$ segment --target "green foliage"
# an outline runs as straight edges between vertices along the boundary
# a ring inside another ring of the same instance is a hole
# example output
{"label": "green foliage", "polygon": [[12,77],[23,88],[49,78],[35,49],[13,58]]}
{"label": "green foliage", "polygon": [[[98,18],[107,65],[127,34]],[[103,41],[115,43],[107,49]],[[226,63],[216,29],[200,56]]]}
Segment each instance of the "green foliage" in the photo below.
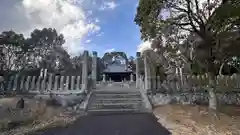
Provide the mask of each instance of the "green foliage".
{"label": "green foliage", "polygon": [[[23,35],[22,34],[18,34],[13,31],[5,31],[0,34],[1,56],[1,71],[6,70],[15,70],[20,71],[24,69],[37,67],[39,64],[44,67],[52,67],[48,65],[50,64],[54,64],[56,59],[60,54],[61,58],[61,59],[65,65],[69,65],[68,61],[70,57],[69,55],[62,47],[65,41],[63,36],[62,34],[58,35],[57,31],[55,29],[49,28],[45,28],[41,30],[36,29],[32,32],[30,38],[25,39]],[[38,58],[42,58],[41,60]]]}
{"label": "green foliage", "polygon": [[[184,50],[181,48],[185,47],[185,50],[192,48],[194,49],[194,58],[192,61],[188,54],[181,53],[188,58],[189,62],[197,61],[198,65],[206,69],[211,72],[215,72],[214,62],[217,61],[221,62],[225,61],[234,56],[239,56],[240,54],[238,50],[240,41],[239,35],[240,17],[240,3],[238,0],[226,1],[210,0],[205,3],[200,3],[203,1],[195,0],[140,0],[139,5],[137,9],[137,13],[134,20],[136,24],[140,26],[141,31],[143,40],[156,39],[166,38],[166,45],[171,46],[175,46],[179,50]],[[183,43],[189,44],[183,47]],[[169,14],[169,17],[165,17],[164,15]],[[191,44],[187,43],[192,40]],[[154,45],[157,47],[159,45]]]}
{"label": "green foliage", "polygon": [[55,29],[49,28],[45,28],[41,30],[36,29],[31,33],[31,37],[27,40],[29,45],[31,45],[34,49],[35,53],[37,53],[42,56],[44,56],[49,53],[50,50],[57,47],[61,47],[65,42],[64,38],[62,34],[58,35],[57,31]]}
{"label": "green foliage", "polygon": [[128,59],[128,63],[129,67],[132,71],[136,71],[135,58],[132,56],[131,55]]}
{"label": "green foliage", "polygon": [[11,63],[15,63],[15,68],[18,68],[19,66],[23,66],[23,65],[25,61],[23,60],[24,54],[27,54],[29,50],[28,51],[28,46],[25,45],[25,39],[23,35],[22,34],[18,34],[13,31],[5,31],[0,34],[0,38],[1,56],[1,62],[0,60],[1,69],[0,69],[1,71],[6,70],[12,69],[13,68],[13,64]]}

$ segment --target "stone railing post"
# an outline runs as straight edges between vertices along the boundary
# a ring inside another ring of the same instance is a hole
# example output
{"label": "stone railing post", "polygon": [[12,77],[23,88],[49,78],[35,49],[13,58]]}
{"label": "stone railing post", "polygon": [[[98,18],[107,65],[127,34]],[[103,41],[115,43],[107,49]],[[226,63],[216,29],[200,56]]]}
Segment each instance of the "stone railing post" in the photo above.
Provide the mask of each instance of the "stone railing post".
{"label": "stone railing post", "polygon": [[21,78],[20,87],[20,91],[23,91],[24,87],[24,83],[25,77],[23,75]]}
{"label": "stone railing post", "polygon": [[76,90],[80,90],[80,81],[81,77],[79,76],[77,76],[77,77]]}
{"label": "stone railing post", "polygon": [[83,56],[83,60],[82,65],[83,63],[82,68],[82,86],[81,90],[84,91],[85,91],[89,88],[87,88],[88,84],[88,58],[89,54],[88,51],[84,51]]}
{"label": "stone railing post", "polygon": [[71,76],[71,90],[76,90],[74,88],[75,80],[75,76]]}
{"label": "stone railing post", "polygon": [[151,89],[151,78],[150,65],[149,65],[147,57],[149,56],[149,52],[146,51],[144,55],[144,70],[145,78],[144,76],[145,80],[144,79],[145,83],[145,90],[147,91]]}
{"label": "stone railing post", "polygon": [[31,80],[31,76],[27,76],[27,81],[26,79],[25,88],[27,92],[29,89],[29,84]]}
{"label": "stone railing post", "polygon": [[40,91],[40,85],[41,81],[41,77],[40,75],[37,79],[36,88],[37,91]]}
{"label": "stone railing post", "polygon": [[46,76],[43,76],[43,79],[41,83],[41,92],[45,91],[46,89]]}
{"label": "stone railing post", "polygon": [[60,81],[60,86],[59,90],[62,91],[64,90],[64,76],[61,76]]}
{"label": "stone railing post", "polygon": [[69,76],[66,76],[66,77],[65,90],[68,91],[69,89]]}
{"label": "stone railing post", "polygon": [[33,76],[31,82],[31,91],[34,91],[35,89],[36,77],[37,76]]}
{"label": "stone railing post", "polygon": [[140,66],[139,68],[140,64],[140,57],[141,53],[139,52],[137,52],[136,55],[136,88],[140,88],[139,85],[140,81],[139,78],[140,80],[139,72]]}
{"label": "stone railing post", "polygon": [[54,90],[58,90],[58,88],[59,76],[55,76],[54,81]]}
{"label": "stone railing post", "polygon": [[53,77],[52,74],[49,74],[48,85],[48,90],[50,91],[52,88],[52,81],[53,83],[52,78]]}
{"label": "stone railing post", "polygon": [[14,79],[13,88],[14,91],[17,90],[18,86],[18,81],[19,75],[16,75]]}
{"label": "stone railing post", "polygon": [[97,75],[97,52],[93,51],[92,62],[92,75],[91,73],[92,81],[92,89],[96,89]]}
{"label": "stone railing post", "polygon": [[8,83],[8,87],[7,90],[10,91],[12,91],[10,90],[14,87],[12,87],[12,83],[14,78],[14,76],[11,76]]}

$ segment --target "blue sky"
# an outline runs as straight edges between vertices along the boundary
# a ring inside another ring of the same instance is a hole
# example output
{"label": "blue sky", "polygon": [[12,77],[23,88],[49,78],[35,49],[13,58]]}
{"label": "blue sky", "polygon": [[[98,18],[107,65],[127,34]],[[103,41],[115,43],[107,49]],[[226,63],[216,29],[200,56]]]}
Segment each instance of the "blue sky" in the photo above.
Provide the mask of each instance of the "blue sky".
{"label": "blue sky", "polygon": [[73,56],[79,55],[84,50],[97,51],[100,57],[108,50],[123,51],[129,56],[134,56],[138,46],[142,43],[140,39],[140,32],[138,26],[133,22],[139,0],[0,0],[0,18],[2,18],[0,25],[0,31],[13,30],[19,33],[23,33],[27,38],[34,29],[50,28],[54,28],[65,36],[66,43],[62,46]]}
{"label": "blue sky", "polygon": [[126,52],[128,56],[135,56],[136,50],[137,50],[137,46],[141,43],[139,27],[133,22],[136,11],[136,7],[138,2],[138,0],[121,0],[121,2],[116,2],[117,6],[113,9],[110,11],[98,12],[92,13],[98,18],[100,22],[98,24],[101,28],[101,32],[104,33],[100,36],[98,36],[94,35],[87,38],[91,40],[91,45],[87,48],[90,50],[95,50],[100,54],[98,55],[103,55],[106,51],[110,50],[121,51]]}

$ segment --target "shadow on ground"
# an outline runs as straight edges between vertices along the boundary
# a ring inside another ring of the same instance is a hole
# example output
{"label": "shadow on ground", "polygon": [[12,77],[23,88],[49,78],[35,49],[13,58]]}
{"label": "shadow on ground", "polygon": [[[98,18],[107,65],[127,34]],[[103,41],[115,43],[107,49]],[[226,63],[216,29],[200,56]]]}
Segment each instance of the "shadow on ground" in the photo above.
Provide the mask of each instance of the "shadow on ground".
{"label": "shadow on ground", "polygon": [[138,114],[135,113],[131,114],[123,114],[101,115],[92,115],[80,117],[76,122],[66,127],[58,128],[59,127],[47,129],[28,134],[29,135],[83,135],[171,135],[171,133],[157,122],[157,118],[153,115],[144,113],[145,114]]}

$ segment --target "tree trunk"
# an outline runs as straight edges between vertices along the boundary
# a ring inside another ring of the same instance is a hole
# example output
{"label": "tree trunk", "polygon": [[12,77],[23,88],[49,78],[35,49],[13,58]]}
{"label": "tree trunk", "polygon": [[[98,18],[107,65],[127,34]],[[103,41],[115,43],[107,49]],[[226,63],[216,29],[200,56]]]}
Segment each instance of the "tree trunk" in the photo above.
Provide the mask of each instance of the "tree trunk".
{"label": "tree trunk", "polygon": [[217,109],[218,109],[218,105],[216,91],[216,81],[215,74],[211,73],[208,73],[209,77],[209,85],[208,89],[209,97],[209,111],[213,117],[213,118],[217,119],[215,118],[218,118]]}

